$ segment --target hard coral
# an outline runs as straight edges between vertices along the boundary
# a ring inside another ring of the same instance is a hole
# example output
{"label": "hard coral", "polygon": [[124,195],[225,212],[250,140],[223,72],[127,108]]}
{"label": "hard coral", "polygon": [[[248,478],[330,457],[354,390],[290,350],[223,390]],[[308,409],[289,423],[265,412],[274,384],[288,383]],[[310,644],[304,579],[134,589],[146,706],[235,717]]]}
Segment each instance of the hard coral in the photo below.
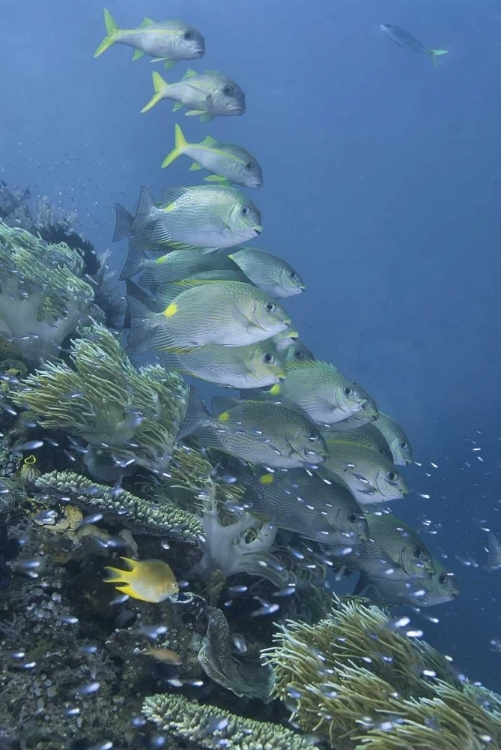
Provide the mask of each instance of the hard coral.
{"label": "hard coral", "polygon": [[102,320],[104,316],[94,302],[94,293],[91,286],[82,279],[84,264],[79,254],[63,244],[50,245],[26,231],[9,227],[0,220],[0,332],[12,339],[24,358],[33,363],[58,355],[63,341],[69,335],[75,333],[79,325]]}
{"label": "hard coral", "polygon": [[[137,371],[125,354],[117,339],[103,326],[95,325],[85,330],[85,338],[75,341],[71,357],[73,368],[65,364],[46,363],[43,368],[21,382],[19,391],[13,398],[14,402],[27,407],[39,415],[40,426],[64,430],[74,436],[82,438],[117,466],[122,468],[134,464],[160,474],[164,473],[169,465],[175,438],[186,408],[187,390],[179,375],[167,372],[159,366],[146,366]],[[99,466],[94,463],[95,453],[86,465],[99,476]]]}
{"label": "hard coral", "polygon": [[69,472],[53,472],[37,477],[30,487],[31,491],[45,499],[48,505],[52,502],[57,505],[63,500],[92,512],[101,511],[105,519],[111,522],[117,522],[134,530],[149,534],[156,537],[165,536],[194,545],[203,530],[198,518],[190,513],[167,504],[158,507],[123,490],[117,494],[112,488],[94,483],[85,477]]}
{"label": "hard coral", "polygon": [[276,636],[277,645],[263,653],[275,670],[275,695],[293,705],[293,717],[304,730],[316,732],[338,750],[401,750],[405,748],[447,750],[477,750],[501,748],[501,716],[497,711],[501,698],[492,694],[476,694],[469,685],[464,685],[455,678],[446,659],[425,643],[400,634],[383,610],[354,601],[339,603],[330,616],[313,626],[298,622],[289,622]]}
{"label": "hard coral", "polygon": [[171,732],[177,737],[197,742],[203,748],[218,750],[223,747],[229,750],[313,750],[314,746],[308,740],[277,724],[257,721],[237,716],[210,705],[202,705],[178,695],[157,695],[146,698],[142,709],[145,716],[164,730]]}

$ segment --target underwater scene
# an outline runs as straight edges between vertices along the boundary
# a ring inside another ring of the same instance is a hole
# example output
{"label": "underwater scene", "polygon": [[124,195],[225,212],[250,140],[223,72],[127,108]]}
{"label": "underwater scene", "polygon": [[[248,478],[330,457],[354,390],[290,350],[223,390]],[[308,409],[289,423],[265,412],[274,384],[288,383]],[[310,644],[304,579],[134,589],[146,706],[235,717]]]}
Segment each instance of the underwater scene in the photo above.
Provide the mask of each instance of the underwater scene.
{"label": "underwater scene", "polygon": [[0,227],[0,750],[501,750],[501,220],[501,113],[498,70],[501,62],[501,6],[493,0],[403,2],[395,0],[109,0],[65,1],[3,0],[1,18]]}

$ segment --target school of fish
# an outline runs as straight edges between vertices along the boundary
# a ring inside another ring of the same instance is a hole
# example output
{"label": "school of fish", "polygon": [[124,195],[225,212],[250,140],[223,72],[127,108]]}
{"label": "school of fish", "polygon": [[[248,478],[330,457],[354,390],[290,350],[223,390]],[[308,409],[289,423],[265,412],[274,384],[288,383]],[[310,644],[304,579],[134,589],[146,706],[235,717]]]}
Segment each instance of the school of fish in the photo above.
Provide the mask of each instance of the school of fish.
{"label": "school of fish", "polygon": [[[206,172],[203,185],[168,187],[158,200],[143,186],[135,213],[117,204],[114,241],[128,238],[128,256],[121,275],[127,286],[128,351],[132,354],[150,353],[166,368],[234,391],[229,395],[214,397],[209,411],[194,386],[177,440],[189,440],[219,452],[225,473],[245,487],[249,511],[291,534],[298,534],[318,544],[337,570],[357,571],[360,575],[355,591],[381,603],[424,607],[449,601],[459,594],[455,579],[431,553],[415,531],[386,508],[386,504],[404,498],[409,492],[404,473],[413,458],[410,442],[401,426],[378,408],[372,395],[329,362],[319,361],[300,339],[284,301],[305,291],[305,283],[296,269],[278,255],[247,244],[265,231],[260,210],[241,189],[259,189],[263,184],[263,170],[256,157],[243,147],[207,135],[201,140],[189,140],[176,122],[172,149],[160,164],[164,169],[183,156],[191,160],[190,172]],[[165,100],[172,100],[174,109],[208,124],[217,116],[244,116],[247,101],[243,89],[228,76],[213,70],[197,72],[189,68],[178,82],[169,82],[153,71],[153,96],[142,109],[143,113]],[[197,29],[179,20],[156,22],[146,17],[136,29],[121,30],[109,12],[104,10],[107,35],[95,52],[96,57],[116,43],[134,48],[134,61],[146,55],[169,69],[181,61],[195,61],[205,54],[205,39]],[[121,590],[148,601],[159,601],[178,592],[167,565],[157,561],[136,562],[124,559],[131,571],[110,568],[108,582],[121,584]],[[434,63],[446,50],[431,50],[400,28],[384,24],[380,30],[399,46],[429,55]]]}

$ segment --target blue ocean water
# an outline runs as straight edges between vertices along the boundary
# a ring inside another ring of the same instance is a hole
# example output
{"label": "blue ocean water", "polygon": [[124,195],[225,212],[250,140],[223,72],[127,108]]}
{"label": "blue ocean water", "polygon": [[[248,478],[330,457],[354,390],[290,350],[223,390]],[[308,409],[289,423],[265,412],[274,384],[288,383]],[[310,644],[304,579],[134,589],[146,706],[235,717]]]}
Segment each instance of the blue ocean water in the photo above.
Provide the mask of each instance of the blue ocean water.
{"label": "blue ocean water", "polygon": [[[206,126],[191,118],[175,118],[165,102],[144,115],[139,112],[151,95],[151,64],[145,59],[132,65],[130,48],[116,47],[95,61],[91,55],[104,35],[101,2],[71,3],[53,0],[49,4],[6,0],[2,4],[0,59],[2,73],[0,131],[0,177],[79,212],[78,226],[99,250],[112,249],[112,266],[121,269],[127,248],[111,244],[116,200],[132,208],[144,183],[158,195],[162,186],[198,183],[183,159],[161,172],[160,163],[172,147],[174,122],[179,119],[188,138],[199,141],[207,134],[243,145],[257,156],[265,171],[265,186],[251,195],[263,213],[264,233],[257,244],[286,258],[304,275],[308,290],[288,306],[306,345],[371,391],[381,408],[403,424],[412,441],[418,465],[407,472],[414,493],[398,504],[398,513],[422,532],[424,518],[439,532],[424,538],[458,576],[460,598],[426,613],[440,622],[422,621],[426,639],[450,655],[467,675],[500,691],[499,669],[501,654],[492,652],[491,640],[501,638],[500,573],[483,572],[486,526],[501,534],[500,500],[501,323],[499,295],[501,222],[499,67],[501,56],[501,11],[493,0],[404,3],[394,1],[328,0],[286,2],[278,0],[185,0],[111,3],[110,10],[123,27],[134,27],[143,16],[182,18],[204,31],[207,55],[190,67],[221,70],[240,84],[247,94],[247,113],[241,118],[219,118]],[[449,50],[434,69],[427,57],[394,46],[379,30],[380,23],[397,23],[428,45]],[[164,77],[175,81],[186,68],[181,63]]]}

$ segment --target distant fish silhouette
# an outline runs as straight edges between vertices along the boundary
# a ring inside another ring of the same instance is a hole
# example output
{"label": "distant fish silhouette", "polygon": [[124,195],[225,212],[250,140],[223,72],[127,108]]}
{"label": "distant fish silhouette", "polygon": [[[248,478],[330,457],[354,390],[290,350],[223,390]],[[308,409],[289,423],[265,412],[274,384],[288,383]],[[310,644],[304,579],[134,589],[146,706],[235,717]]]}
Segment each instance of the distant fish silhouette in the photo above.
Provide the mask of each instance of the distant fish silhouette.
{"label": "distant fish silhouette", "polygon": [[501,568],[501,545],[496,537],[492,532],[488,532],[488,557],[485,569],[490,572]]}
{"label": "distant fish silhouette", "polygon": [[379,29],[395,43],[411,51],[425,53],[431,57],[434,67],[437,68],[436,58],[441,55],[447,54],[448,50],[434,49],[430,49],[406,31],[396,26],[389,24],[382,24]]}

